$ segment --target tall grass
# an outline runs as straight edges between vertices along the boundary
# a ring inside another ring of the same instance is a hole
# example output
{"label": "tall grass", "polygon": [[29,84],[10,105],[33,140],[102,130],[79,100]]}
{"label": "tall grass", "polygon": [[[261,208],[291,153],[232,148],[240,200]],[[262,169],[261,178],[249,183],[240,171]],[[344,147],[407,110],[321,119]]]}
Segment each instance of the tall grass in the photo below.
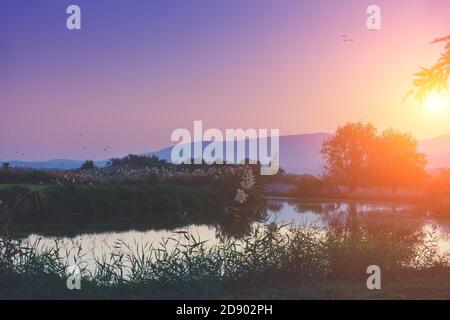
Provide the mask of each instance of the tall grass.
{"label": "tall grass", "polygon": [[212,245],[187,232],[177,233],[158,244],[137,244],[130,246],[122,242],[117,242],[112,255],[96,258],[94,271],[89,270],[82,258],[70,262],[77,264],[82,272],[82,291],[69,291],[66,287],[68,256],[62,256],[58,247],[39,249],[38,242],[30,247],[19,240],[0,239],[0,296],[4,298],[12,297],[95,298],[216,298],[239,295],[249,297],[285,286],[293,288],[313,282],[325,283],[331,280],[359,281],[367,277],[366,268],[374,263],[382,268],[384,278],[394,278],[410,273],[438,268],[449,271],[448,260],[434,251],[435,239],[430,239],[414,231],[395,232],[392,228],[379,229],[375,232],[367,228],[359,230],[350,230],[344,225],[329,232],[309,227],[280,226],[274,223],[253,229],[251,235],[240,240],[231,239]]}

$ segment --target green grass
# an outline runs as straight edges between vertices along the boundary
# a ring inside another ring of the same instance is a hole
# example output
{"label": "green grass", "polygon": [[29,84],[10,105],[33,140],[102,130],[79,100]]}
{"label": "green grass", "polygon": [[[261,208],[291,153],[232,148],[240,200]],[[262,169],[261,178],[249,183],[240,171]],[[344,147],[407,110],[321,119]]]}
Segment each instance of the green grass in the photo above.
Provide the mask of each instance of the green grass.
{"label": "green grass", "polygon": [[430,275],[425,272],[420,272],[413,275],[406,275],[393,280],[383,281],[381,290],[368,290],[364,281],[340,281],[312,282],[296,286],[288,285],[284,285],[266,290],[251,291],[246,293],[241,291],[225,296],[221,297],[225,299],[246,299],[246,298],[263,300],[267,299],[288,300],[310,300],[314,299],[329,300],[343,299],[346,300],[406,300],[414,299],[427,300],[446,300],[450,299],[450,287],[448,280],[450,269],[444,273],[437,271],[435,275]]}
{"label": "green grass", "polygon": [[22,187],[27,189],[30,191],[37,191],[42,190],[48,187],[47,185],[31,184],[0,184],[0,190],[8,189],[12,189],[18,187]]}
{"label": "green grass", "polygon": [[[220,184],[201,186],[184,186],[167,184],[149,185],[106,185],[96,186],[72,185],[60,185],[40,186],[37,190],[21,185],[11,185],[0,188],[0,198],[3,204],[0,208],[0,217],[5,216],[11,222],[8,226],[8,230],[16,234],[45,231],[51,233],[58,233],[62,230],[68,233],[85,230],[108,230],[128,228],[151,228],[155,229],[168,228],[187,224],[194,221],[197,223],[214,224],[223,218],[226,205],[234,198],[234,193],[229,192],[229,188]],[[262,213],[258,204],[248,201],[249,208],[242,210],[249,218],[259,219]],[[265,201],[261,200],[261,206]]]}

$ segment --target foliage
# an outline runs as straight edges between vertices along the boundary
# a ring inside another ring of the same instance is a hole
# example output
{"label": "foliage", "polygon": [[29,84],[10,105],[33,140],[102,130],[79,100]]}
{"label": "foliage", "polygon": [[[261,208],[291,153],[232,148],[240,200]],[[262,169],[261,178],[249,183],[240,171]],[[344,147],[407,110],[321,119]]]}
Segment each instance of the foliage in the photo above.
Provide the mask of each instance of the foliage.
{"label": "foliage", "polygon": [[427,163],[425,155],[418,151],[418,141],[410,135],[396,131],[392,129],[387,129],[378,138],[376,151],[373,155],[372,167],[369,173],[374,184],[381,186],[399,187],[408,186],[417,186],[422,185],[425,181],[425,173],[424,169]]}
{"label": "foliage", "polygon": [[38,184],[49,183],[53,182],[53,175],[50,171],[46,170],[31,169],[21,168],[11,168],[7,170],[0,170],[0,184]]}
{"label": "foliage", "polygon": [[387,186],[391,187],[416,186],[425,181],[425,173],[424,169],[427,162],[424,154],[419,152],[417,140],[410,135],[387,129],[379,136],[374,126],[370,124],[356,123],[350,123],[342,127],[339,127],[334,136],[325,141],[322,147],[321,152],[326,161],[325,172],[325,177],[334,184],[340,184],[348,186],[352,192],[358,186]]}
{"label": "foliage", "polygon": [[136,155],[131,154],[123,158],[113,158],[108,161],[107,166],[110,167],[114,167],[127,166],[133,168],[158,167],[162,167],[170,165],[164,160],[159,159],[158,157],[154,155],[150,156]]}
{"label": "foliage", "polygon": [[96,169],[96,167],[93,160],[87,160],[81,165],[80,170],[91,170]]}
{"label": "foliage", "polygon": [[[258,218],[263,214],[260,209],[265,204],[262,195],[262,187],[254,173],[255,168],[248,166],[231,167],[225,166],[219,169],[209,168],[206,172],[199,168],[191,172],[152,168],[157,172],[150,169],[118,169],[121,178],[126,177],[125,183],[111,183],[110,178],[105,178],[107,183],[101,183],[101,174],[110,173],[113,169],[71,170],[73,171],[52,172],[53,177],[65,178],[64,183],[51,184],[32,190],[28,187],[16,186],[0,189],[0,199],[8,206],[7,219],[13,222],[11,229],[18,230],[43,227],[49,228],[68,227],[72,229],[89,226],[95,228],[122,225],[122,227],[139,224],[160,227],[177,224],[185,224],[192,220],[214,222],[220,220],[224,212],[230,212],[231,215]],[[158,180],[153,183],[147,183],[154,172]],[[243,201],[236,201],[236,192],[244,195]],[[150,174],[147,178],[144,174]]]}
{"label": "foliage", "polygon": [[430,92],[437,90],[438,91],[447,88],[448,79],[450,75],[450,36],[435,39],[432,43],[438,43],[445,42],[446,44],[444,52],[435,64],[428,68],[422,67],[420,71],[415,74],[415,78],[413,82],[413,88],[407,95],[407,97],[411,96],[420,102],[424,101]]}
{"label": "foliage", "polygon": [[[156,244],[137,244],[133,248],[118,240],[112,255],[95,259],[95,267],[92,273],[81,256],[69,262],[69,252],[64,256],[56,243],[51,247],[39,247],[39,243],[24,243],[20,240],[0,238],[0,297],[11,298],[97,298],[197,299],[226,297],[231,295],[250,298],[262,293],[274,293],[283,288],[295,288],[313,283],[328,283],[335,280],[365,283],[367,266],[375,263],[382,268],[383,279],[392,279],[416,272],[441,269],[449,273],[448,261],[434,251],[435,240],[426,240],[422,232],[397,229],[385,224],[377,226],[364,225],[358,230],[343,221],[334,221],[330,232],[324,234],[320,229],[298,226],[281,226],[273,223],[253,229],[250,235],[240,240],[231,239],[212,245],[187,232],[180,232]],[[69,291],[66,287],[67,266],[74,263],[80,267],[82,278],[82,290]]]}
{"label": "foliage", "polygon": [[450,210],[450,168],[442,169],[439,170],[429,177],[427,185],[426,199],[426,203],[434,215],[444,217],[448,217]]}
{"label": "foliage", "polygon": [[325,175],[335,183],[342,184],[349,186],[352,190],[361,185],[365,185],[369,182],[367,174],[371,165],[370,160],[375,151],[377,138],[376,136],[377,132],[374,126],[370,124],[356,123],[350,123],[337,129],[335,135],[325,141],[321,149],[321,153],[326,160]]}
{"label": "foliage", "polygon": [[193,188],[171,185],[146,186],[142,185],[130,186],[94,186],[64,185],[62,186],[50,186],[43,190],[32,192],[26,188],[19,187],[0,190],[0,199],[9,206],[8,215],[11,221],[10,230],[18,230],[42,228],[59,228],[66,227],[70,229],[88,227],[94,228],[120,225],[125,226],[135,223],[143,225],[164,226],[183,223],[195,218],[205,218],[223,211],[226,201],[223,197],[224,192],[221,186],[208,186]]}

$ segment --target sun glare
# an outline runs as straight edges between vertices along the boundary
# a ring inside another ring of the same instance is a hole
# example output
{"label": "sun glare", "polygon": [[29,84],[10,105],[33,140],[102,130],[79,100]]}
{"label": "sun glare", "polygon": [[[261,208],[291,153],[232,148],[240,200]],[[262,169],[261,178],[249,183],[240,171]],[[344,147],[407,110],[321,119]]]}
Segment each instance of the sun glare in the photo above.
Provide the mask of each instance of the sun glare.
{"label": "sun glare", "polygon": [[425,109],[435,113],[441,112],[446,108],[448,107],[449,103],[448,99],[444,93],[433,92],[425,99],[424,104]]}

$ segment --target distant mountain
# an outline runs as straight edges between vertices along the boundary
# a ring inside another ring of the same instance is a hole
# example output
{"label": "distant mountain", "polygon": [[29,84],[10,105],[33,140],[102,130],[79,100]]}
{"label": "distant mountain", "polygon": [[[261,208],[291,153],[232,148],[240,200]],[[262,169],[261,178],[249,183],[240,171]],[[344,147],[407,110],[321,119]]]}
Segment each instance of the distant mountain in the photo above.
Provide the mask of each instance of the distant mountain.
{"label": "distant mountain", "polygon": [[424,140],[419,143],[419,149],[427,155],[429,168],[435,168],[450,167],[450,134],[446,134],[435,138]]}
{"label": "distant mountain", "polygon": [[[319,153],[322,144],[324,140],[333,134],[327,133],[315,133],[313,134],[306,134],[283,136],[280,137],[280,164],[283,169],[291,173],[298,173],[319,174],[322,170],[323,164],[324,162]],[[148,155],[154,155],[169,162],[171,161],[171,155],[172,147],[168,147],[152,153]],[[211,142],[202,142],[203,149]],[[191,151],[193,155],[194,143],[191,143]],[[248,151],[248,140],[246,146],[246,154]],[[225,142],[228,144],[234,142]],[[224,152],[224,156],[226,156],[226,152]],[[198,145],[200,142],[196,142]]]}
{"label": "distant mountain", "polygon": [[[75,160],[61,159],[53,159],[55,160],[43,161],[29,161],[31,162],[23,161],[10,161],[11,167],[30,168],[41,169],[53,169],[66,170],[79,168],[83,163],[84,161]],[[99,167],[104,167],[107,161],[95,161],[95,165]]]}
{"label": "distant mountain", "polygon": [[280,137],[280,162],[281,166],[286,172],[293,173],[319,174],[322,172],[324,161],[320,154],[320,150],[324,140],[332,136],[330,133],[317,133],[313,134],[307,134],[286,136]]}
{"label": "distant mountain", "polygon": [[[324,162],[319,152],[322,144],[324,140],[333,134],[327,133],[315,133],[313,134],[306,134],[283,136],[280,137],[280,159],[281,167],[289,173],[320,174],[322,170]],[[418,142],[419,144],[419,149],[427,155],[430,169],[435,168],[450,167],[450,134]],[[36,162],[14,161],[10,162],[11,166],[16,167],[53,169],[72,169],[79,168],[83,162],[76,160],[56,159],[58,160],[42,161]],[[142,153],[146,155],[155,155],[170,162],[172,147],[168,147],[155,152]],[[95,161],[96,166],[101,167],[105,166],[107,160]],[[203,148],[207,146],[210,142],[198,142],[197,144],[201,143]],[[245,147],[248,152],[248,140]],[[192,151],[195,144],[191,144]]]}

